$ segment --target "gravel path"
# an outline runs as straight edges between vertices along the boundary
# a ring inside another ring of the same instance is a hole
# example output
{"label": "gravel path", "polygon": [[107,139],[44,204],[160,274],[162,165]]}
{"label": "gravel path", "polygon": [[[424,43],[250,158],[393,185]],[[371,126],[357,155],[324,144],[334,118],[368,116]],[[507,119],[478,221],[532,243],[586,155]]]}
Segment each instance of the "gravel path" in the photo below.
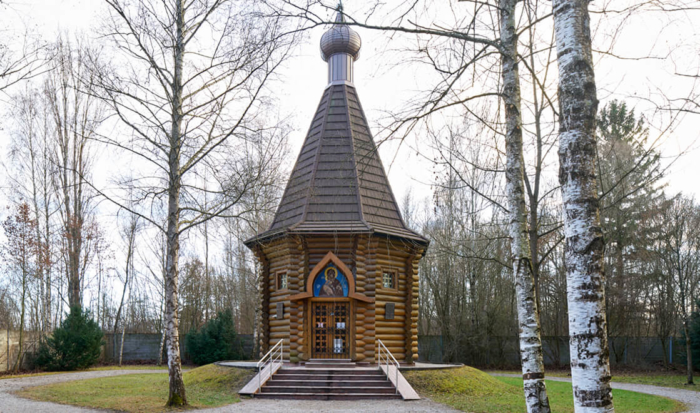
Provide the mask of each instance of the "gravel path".
{"label": "gravel path", "polygon": [[[275,400],[255,399],[244,399],[242,402],[213,409],[196,410],[211,413],[246,412],[328,412],[332,411],[351,412],[414,412],[419,413],[452,412],[456,411],[444,405],[425,399],[416,401],[386,400],[340,401]],[[115,370],[59,374],[15,379],[6,379],[0,380],[0,413],[40,413],[101,412],[105,411],[31,400],[18,397],[11,393],[23,388],[76,380],[106,377],[128,374],[155,373],[164,373],[157,370]]]}
{"label": "gravel path", "polygon": [[413,401],[391,400],[372,400],[336,401],[289,400],[249,399],[234,404],[213,409],[197,410],[202,412],[213,413],[246,412],[333,412],[379,412],[383,413],[404,412],[430,413],[437,412],[459,412],[449,407],[426,399]]}
{"label": "gravel path", "polygon": [[[685,390],[673,388],[648,385],[628,383],[611,382],[612,389],[619,389],[655,395],[665,397],[679,401],[685,404],[687,408],[686,412],[696,413],[700,412],[700,392],[689,390]],[[571,378],[551,377],[547,377],[546,380],[565,382],[571,382]],[[503,374],[493,373],[492,376],[514,377],[521,378],[521,375],[513,374]]]}

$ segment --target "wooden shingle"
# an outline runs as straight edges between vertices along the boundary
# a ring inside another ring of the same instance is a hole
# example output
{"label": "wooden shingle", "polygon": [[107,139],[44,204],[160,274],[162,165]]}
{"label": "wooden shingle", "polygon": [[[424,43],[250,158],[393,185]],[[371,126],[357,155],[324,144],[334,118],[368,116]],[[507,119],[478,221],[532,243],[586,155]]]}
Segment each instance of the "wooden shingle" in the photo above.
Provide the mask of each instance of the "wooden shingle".
{"label": "wooden shingle", "polygon": [[354,87],[348,84],[333,84],[325,90],[290,178],[270,229],[245,242],[250,244],[285,233],[304,233],[375,232],[421,244],[427,244],[428,240],[406,227],[402,219],[366,119]]}

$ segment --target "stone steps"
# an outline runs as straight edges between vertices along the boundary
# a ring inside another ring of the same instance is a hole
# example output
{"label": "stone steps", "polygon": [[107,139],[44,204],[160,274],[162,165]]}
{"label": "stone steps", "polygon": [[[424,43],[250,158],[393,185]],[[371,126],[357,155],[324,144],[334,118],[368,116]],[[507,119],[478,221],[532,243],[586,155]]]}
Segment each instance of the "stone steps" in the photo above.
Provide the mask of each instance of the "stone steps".
{"label": "stone steps", "polygon": [[282,366],[265,384],[254,397],[283,399],[326,400],[394,399],[402,399],[401,395],[397,393],[396,389],[379,368],[363,367],[358,367],[353,363],[346,361],[337,361],[325,360],[321,362],[315,361],[305,363],[304,367],[290,366]]}

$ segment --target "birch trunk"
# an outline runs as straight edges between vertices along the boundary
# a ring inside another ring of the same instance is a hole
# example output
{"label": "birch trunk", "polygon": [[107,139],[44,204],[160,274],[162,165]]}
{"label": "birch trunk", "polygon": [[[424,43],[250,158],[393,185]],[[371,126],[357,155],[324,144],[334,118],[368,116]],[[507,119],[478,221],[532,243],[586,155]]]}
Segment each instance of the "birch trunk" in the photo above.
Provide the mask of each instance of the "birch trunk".
{"label": "birch trunk", "polygon": [[575,412],[614,412],[610,381],[609,351],[607,342],[603,260],[604,244],[599,215],[599,204],[596,181],[596,125],[597,99],[591,48],[590,23],[586,0],[554,0],[553,5],[555,33],[558,57],[560,120],[559,143],[560,170],[559,175],[564,206],[564,223],[570,341],[570,359]]}
{"label": "birch trunk", "polygon": [[125,323],[124,326],[122,328],[121,341],[120,345],[119,360],[119,367],[123,366],[122,365],[123,357],[123,353],[125,334]]}
{"label": "birch trunk", "polygon": [[161,367],[162,363],[162,358],[165,341],[166,335],[166,331],[167,330],[163,329],[160,342],[158,355],[157,358],[157,366]]}
{"label": "birch trunk", "polygon": [[168,202],[166,270],[166,292],[165,296],[166,306],[166,322],[169,380],[169,394],[167,406],[186,406],[187,402],[182,372],[179,342],[178,295],[178,280],[180,203],[181,178],[180,171],[181,129],[183,113],[182,106],[182,77],[185,48],[184,35],[184,18],[185,8],[182,0],[178,0],[176,4],[176,44],[173,52],[174,60],[174,75],[171,87],[172,128],[169,140],[170,147],[168,161],[169,167]]}
{"label": "birch trunk", "polygon": [[501,28],[501,44],[503,49],[501,55],[506,128],[506,171],[509,218],[508,230],[511,241],[511,263],[516,285],[520,349],[526,406],[529,413],[551,412],[544,379],[544,368],[541,341],[540,324],[530,252],[524,184],[524,173],[521,108],[521,96],[517,58],[517,36],[515,28],[515,7],[518,0],[500,0]]}

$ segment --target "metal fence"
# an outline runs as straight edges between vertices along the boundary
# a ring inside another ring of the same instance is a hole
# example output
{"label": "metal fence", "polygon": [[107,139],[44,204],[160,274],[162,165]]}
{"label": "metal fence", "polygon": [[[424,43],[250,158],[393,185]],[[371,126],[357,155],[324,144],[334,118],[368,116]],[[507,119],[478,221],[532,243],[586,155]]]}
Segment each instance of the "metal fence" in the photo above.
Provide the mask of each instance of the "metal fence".
{"label": "metal fence", "polygon": [[[122,362],[149,361],[154,361],[158,359],[158,353],[160,348],[161,334],[139,333],[126,333],[124,337],[124,346],[122,356]],[[106,333],[105,336],[102,358],[104,363],[117,363],[119,360],[119,355],[121,344],[121,333]],[[253,353],[253,336],[240,334],[236,336],[240,340],[244,353],[247,358],[251,358]],[[186,343],[185,336],[181,336],[180,345],[181,357],[184,362],[190,362],[190,356]],[[167,359],[164,348],[163,360]]]}
{"label": "metal fence", "polygon": [[[445,340],[442,336],[436,335],[418,336],[419,361],[439,363],[444,362],[459,362],[475,366],[516,366],[520,364],[518,337],[493,337],[480,343],[469,340]],[[685,342],[682,338],[668,338],[664,340],[652,337],[609,337],[610,359],[612,365],[648,366],[668,364],[685,365],[686,361]],[[545,366],[564,366],[569,364],[569,350],[568,337],[542,337]]]}
{"label": "metal fence", "polygon": [[[161,335],[157,334],[125,333],[122,362],[153,362],[157,360],[160,347]],[[0,330],[0,372],[11,370],[17,361],[19,353],[19,332],[10,330]],[[105,363],[118,363],[121,343],[121,334],[105,333],[101,360]],[[41,334],[37,332],[24,332],[23,367],[27,369],[32,354],[36,351]],[[253,335],[237,335],[246,357],[251,358],[253,353]],[[182,360],[186,362],[190,361],[184,335],[181,339],[181,347]],[[165,353],[162,360],[166,360]]]}

